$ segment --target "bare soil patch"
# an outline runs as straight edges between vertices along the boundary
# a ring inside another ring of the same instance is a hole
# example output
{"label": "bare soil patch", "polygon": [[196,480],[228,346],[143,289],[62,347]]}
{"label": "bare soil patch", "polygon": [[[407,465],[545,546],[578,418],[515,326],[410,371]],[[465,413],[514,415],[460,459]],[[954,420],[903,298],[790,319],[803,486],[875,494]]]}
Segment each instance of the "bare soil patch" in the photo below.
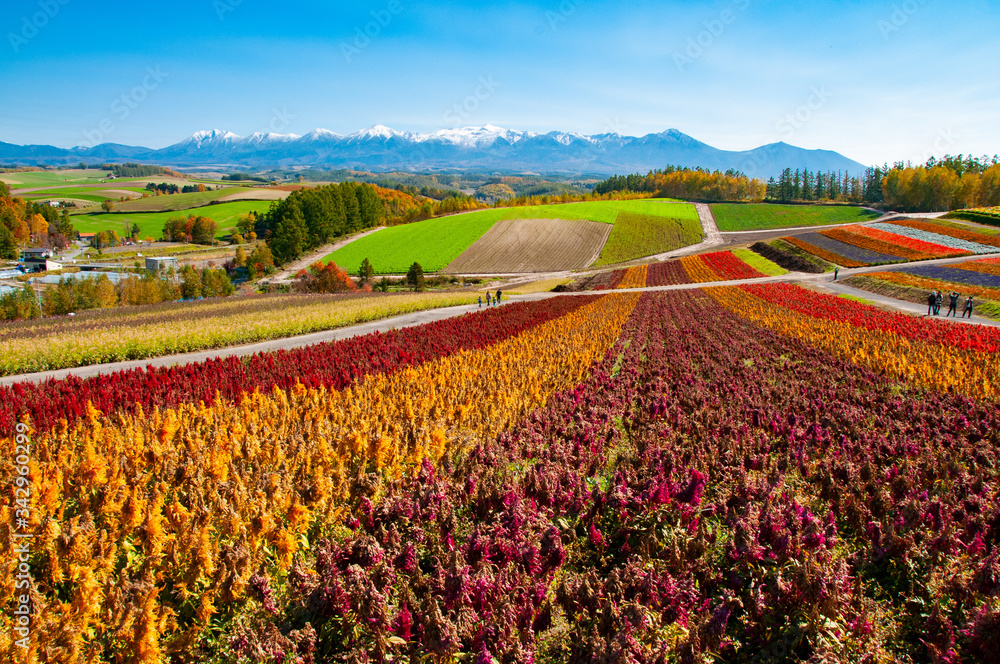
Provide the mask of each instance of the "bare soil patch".
{"label": "bare soil patch", "polygon": [[487,273],[552,272],[586,267],[597,259],[612,230],[612,224],[582,220],[542,219],[509,219],[499,221],[446,268],[445,272],[466,274]]}

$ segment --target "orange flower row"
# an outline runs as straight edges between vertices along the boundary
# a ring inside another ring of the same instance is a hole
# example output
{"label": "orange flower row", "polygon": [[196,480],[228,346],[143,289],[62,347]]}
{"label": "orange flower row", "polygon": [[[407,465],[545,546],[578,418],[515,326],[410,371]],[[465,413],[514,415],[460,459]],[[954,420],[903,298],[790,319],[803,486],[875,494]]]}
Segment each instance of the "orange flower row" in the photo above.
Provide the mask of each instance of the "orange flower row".
{"label": "orange flower row", "polygon": [[851,226],[843,228],[832,229],[821,231],[822,234],[832,239],[883,254],[896,256],[909,260],[925,260],[937,257],[927,252],[910,248],[878,238],[873,237],[857,230],[865,227]]}
{"label": "orange flower row", "polygon": [[816,256],[822,259],[840,266],[850,268],[867,266],[869,264],[835,254],[805,241],[795,236],[788,236],[780,239]]}

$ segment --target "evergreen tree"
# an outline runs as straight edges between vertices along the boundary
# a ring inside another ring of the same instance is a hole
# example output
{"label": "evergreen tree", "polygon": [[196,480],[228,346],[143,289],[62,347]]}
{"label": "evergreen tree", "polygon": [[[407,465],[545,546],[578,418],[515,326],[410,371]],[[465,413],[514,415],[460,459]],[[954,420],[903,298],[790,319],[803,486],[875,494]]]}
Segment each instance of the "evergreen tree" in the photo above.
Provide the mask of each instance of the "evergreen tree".
{"label": "evergreen tree", "polygon": [[359,280],[363,283],[371,283],[374,276],[374,268],[367,257],[363,259],[363,260],[359,269],[358,276]]}
{"label": "evergreen tree", "polygon": [[407,281],[414,291],[421,291],[425,290],[423,269],[418,262],[414,262],[410,267],[407,274]]}

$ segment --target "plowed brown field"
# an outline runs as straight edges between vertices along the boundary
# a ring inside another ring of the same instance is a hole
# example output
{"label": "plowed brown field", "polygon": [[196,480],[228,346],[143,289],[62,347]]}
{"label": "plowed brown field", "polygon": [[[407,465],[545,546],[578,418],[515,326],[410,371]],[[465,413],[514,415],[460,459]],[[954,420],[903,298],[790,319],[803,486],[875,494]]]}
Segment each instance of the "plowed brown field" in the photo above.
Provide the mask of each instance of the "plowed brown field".
{"label": "plowed brown field", "polygon": [[499,221],[446,268],[444,272],[466,274],[491,273],[547,272],[586,267],[597,259],[612,230],[612,224],[582,220],[542,219],[509,219]]}

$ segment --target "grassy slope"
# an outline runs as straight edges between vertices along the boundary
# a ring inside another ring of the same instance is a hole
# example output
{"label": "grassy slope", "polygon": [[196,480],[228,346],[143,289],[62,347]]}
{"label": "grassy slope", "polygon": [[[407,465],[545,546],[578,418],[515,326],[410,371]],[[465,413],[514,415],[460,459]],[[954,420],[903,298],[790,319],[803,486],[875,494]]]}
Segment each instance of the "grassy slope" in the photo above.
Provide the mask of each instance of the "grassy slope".
{"label": "grassy slope", "polygon": [[378,274],[404,274],[413,262],[418,261],[426,272],[441,270],[457,257],[495,224],[499,219],[501,211],[489,210],[490,214],[479,213],[454,215],[385,229],[359,239],[324,258],[324,262],[332,261],[351,272],[356,271],[365,258],[369,258]]}
{"label": "grassy slope", "polygon": [[100,181],[106,177],[107,171],[90,169],[86,170],[73,169],[64,171],[38,171],[5,173],[0,175],[0,179],[11,184],[11,188],[20,188],[39,187],[51,185],[78,184],[100,184]]}
{"label": "grassy slope", "polygon": [[789,228],[793,227],[862,222],[880,217],[879,213],[851,206],[787,205],[765,204],[711,204],[710,206],[721,232]]}
{"label": "grassy slope", "polygon": [[[72,221],[77,231],[85,233],[114,230],[121,234],[126,222],[139,224],[141,231],[141,237],[152,236],[158,239],[162,234],[163,226],[168,219],[186,215],[189,211],[166,211],[164,212],[152,212],[73,215]],[[260,212],[266,211],[271,203],[267,201],[237,201],[191,209],[190,213],[206,216],[216,221],[219,226],[218,236],[226,235],[234,227],[239,216],[252,210]]]}
{"label": "grassy slope", "polygon": [[239,192],[243,188],[235,188],[231,187],[217,190],[158,196],[154,196],[115,204],[115,210],[134,212],[172,211],[183,210],[201,206],[226,196]]}
{"label": "grassy slope", "polygon": [[404,274],[415,260],[419,262],[425,271],[437,271],[448,265],[501,219],[582,219],[612,224],[620,211],[683,218],[690,214],[697,216],[692,205],[660,200],[636,200],[631,201],[605,201],[490,209],[439,218],[386,229],[360,239],[325,257],[324,262],[332,261],[350,270],[355,270],[364,258],[369,258],[378,273]]}

